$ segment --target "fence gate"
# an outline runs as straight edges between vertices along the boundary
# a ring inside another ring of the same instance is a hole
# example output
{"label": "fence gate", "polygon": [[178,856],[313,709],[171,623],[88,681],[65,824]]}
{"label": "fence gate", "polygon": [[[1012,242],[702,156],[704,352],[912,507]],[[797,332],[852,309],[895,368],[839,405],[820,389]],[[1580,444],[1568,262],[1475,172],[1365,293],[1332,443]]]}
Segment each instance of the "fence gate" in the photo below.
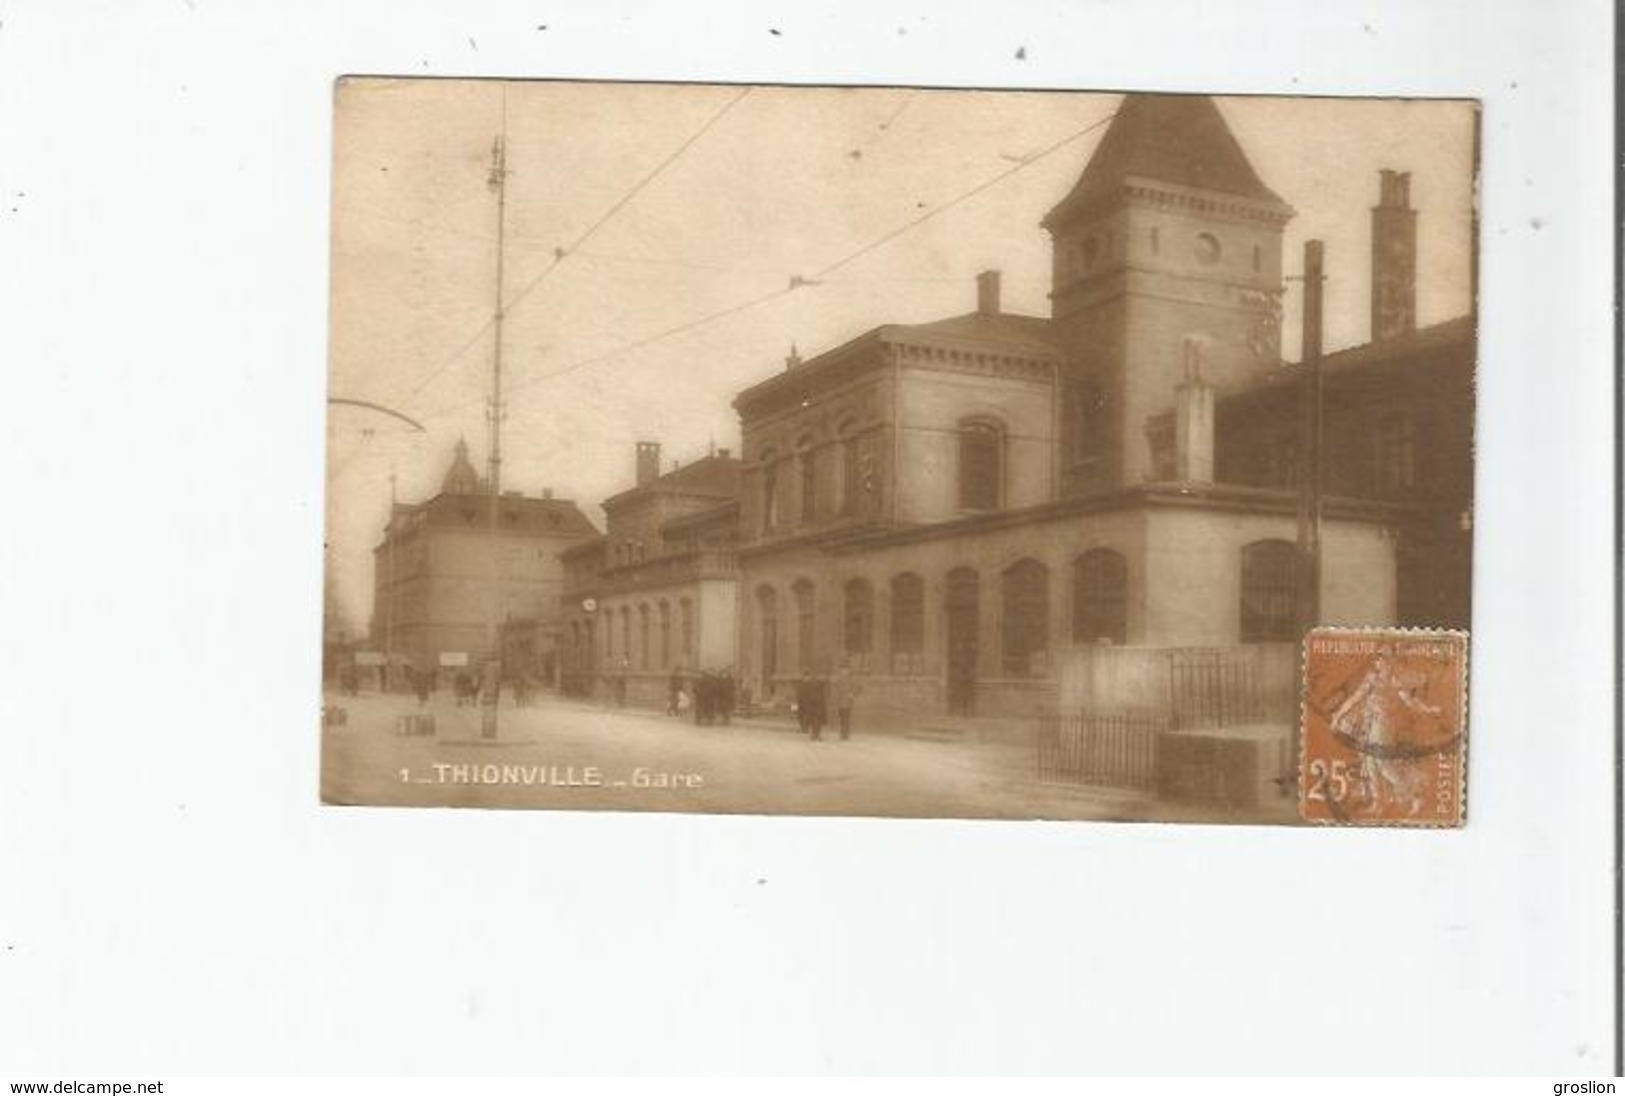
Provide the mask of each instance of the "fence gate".
{"label": "fence gate", "polygon": [[1263,715],[1263,705],[1253,661],[1219,649],[1191,649],[1170,651],[1172,726],[1183,729],[1232,726],[1259,721]]}
{"label": "fence gate", "polygon": [[1037,739],[1037,777],[1042,781],[1086,785],[1096,785],[1149,791],[1155,789],[1158,737],[1169,728],[1166,718],[1156,714],[1079,712],[1040,715]]}

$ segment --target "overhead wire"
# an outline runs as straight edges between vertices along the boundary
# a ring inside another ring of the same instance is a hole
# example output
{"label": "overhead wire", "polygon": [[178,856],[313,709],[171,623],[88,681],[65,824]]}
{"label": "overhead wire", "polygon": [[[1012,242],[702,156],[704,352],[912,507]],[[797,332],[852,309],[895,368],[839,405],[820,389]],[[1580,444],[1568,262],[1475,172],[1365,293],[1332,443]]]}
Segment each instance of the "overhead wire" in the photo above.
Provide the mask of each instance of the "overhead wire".
{"label": "overhead wire", "polygon": [[504,318],[546,280],[573,251],[589,239],[652,182],[680,158],[745,98],[752,89],[746,86],[714,113],[669,155],[641,178],[568,246],[555,248],[553,261],[507,302],[499,302],[497,313],[488,319],[450,355],[411,388],[410,395],[416,396],[459,359],[495,325],[498,314]]}
{"label": "overhead wire", "polygon": [[[789,295],[798,289],[815,284],[828,275],[847,266],[927,221],[943,214],[1064,148],[1111,121],[1116,116],[1113,112],[1023,158],[1020,162],[945,202],[885,233],[804,277],[792,275],[789,284],[779,289],[726,307],[697,318],[518,382],[508,388],[509,395],[541,383],[654,344]],[[426,418],[438,418],[479,401],[469,400],[452,404],[425,414]]]}

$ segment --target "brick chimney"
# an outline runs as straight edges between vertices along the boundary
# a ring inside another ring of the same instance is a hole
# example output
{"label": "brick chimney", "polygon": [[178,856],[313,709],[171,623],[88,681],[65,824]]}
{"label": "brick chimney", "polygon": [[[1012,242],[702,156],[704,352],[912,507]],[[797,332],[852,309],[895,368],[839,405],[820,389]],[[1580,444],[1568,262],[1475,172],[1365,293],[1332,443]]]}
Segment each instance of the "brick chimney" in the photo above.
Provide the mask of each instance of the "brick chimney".
{"label": "brick chimney", "polygon": [[641,441],[636,444],[636,485],[641,487],[653,482],[660,474],[660,446],[658,442]]}
{"label": "brick chimney", "polygon": [[999,270],[987,270],[977,274],[977,312],[984,315],[997,315],[1001,312],[1000,293],[1000,285],[1001,279]]}
{"label": "brick chimney", "polygon": [[1176,389],[1175,418],[1175,476],[1180,482],[1209,483],[1214,480],[1215,439],[1215,389],[1203,379],[1201,370],[1204,345],[1201,339],[1187,336],[1184,343],[1184,381]]}
{"label": "brick chimney", "polygon": [[1385,169],[1380,172],[1380,202],[1372,208],[1371,338],[1374,342],[1392,338],[1414,330],[1416,323],[1416,211],[1409,206],[1410,174]]}

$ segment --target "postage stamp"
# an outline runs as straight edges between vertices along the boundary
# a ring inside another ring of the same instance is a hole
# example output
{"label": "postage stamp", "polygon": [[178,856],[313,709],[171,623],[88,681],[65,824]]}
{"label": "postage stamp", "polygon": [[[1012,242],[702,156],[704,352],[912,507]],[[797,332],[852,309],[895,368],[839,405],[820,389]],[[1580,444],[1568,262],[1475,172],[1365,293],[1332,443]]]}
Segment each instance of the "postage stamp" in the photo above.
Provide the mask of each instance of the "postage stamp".
{"label": "postage stamp", "polygon": [[1446,630],[1316,628],[1305,638],[1298,807],[1303,820],[1327,824],[1460,827],[1465,819],[1466,674],[1467,634]]}

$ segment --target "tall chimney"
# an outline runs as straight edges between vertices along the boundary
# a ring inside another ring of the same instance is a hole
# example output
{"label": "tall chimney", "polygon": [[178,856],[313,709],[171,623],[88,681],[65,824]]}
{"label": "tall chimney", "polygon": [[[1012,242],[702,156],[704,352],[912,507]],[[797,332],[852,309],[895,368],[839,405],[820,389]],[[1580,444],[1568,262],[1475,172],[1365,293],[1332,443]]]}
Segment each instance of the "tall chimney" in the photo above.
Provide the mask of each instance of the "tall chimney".
{"label": "tall chimney", "polygon": [[1371,340],[1380,341],[1413,331],[1416,325],[1416,212],[1409,204],[1410,174],[1385,169],[1380,172],[1380,200],[1372,209]]}
{"label": "tall chimney", "polygon": [[984,315],[998,315],[1001,309],[1000,300],[1000,272],[996,270],[987,270],[977,274],[977,311]]}
{"label": "tall chimney", "polygon": [[641,487],[653,482],[660,474],[660,444],[656,442],[641,441],[636,444],[636,485]]}
{"label": "tall chimney", "polygon": [[1201,368],[1204,343],[1198,338],[1187,336],[1184,342],[1184,381],[1176,389],[1175,418],[1175,476],[1180,482],[1209,483],[1214,481],[1215,437],[1215,389],[1203,379]]}

